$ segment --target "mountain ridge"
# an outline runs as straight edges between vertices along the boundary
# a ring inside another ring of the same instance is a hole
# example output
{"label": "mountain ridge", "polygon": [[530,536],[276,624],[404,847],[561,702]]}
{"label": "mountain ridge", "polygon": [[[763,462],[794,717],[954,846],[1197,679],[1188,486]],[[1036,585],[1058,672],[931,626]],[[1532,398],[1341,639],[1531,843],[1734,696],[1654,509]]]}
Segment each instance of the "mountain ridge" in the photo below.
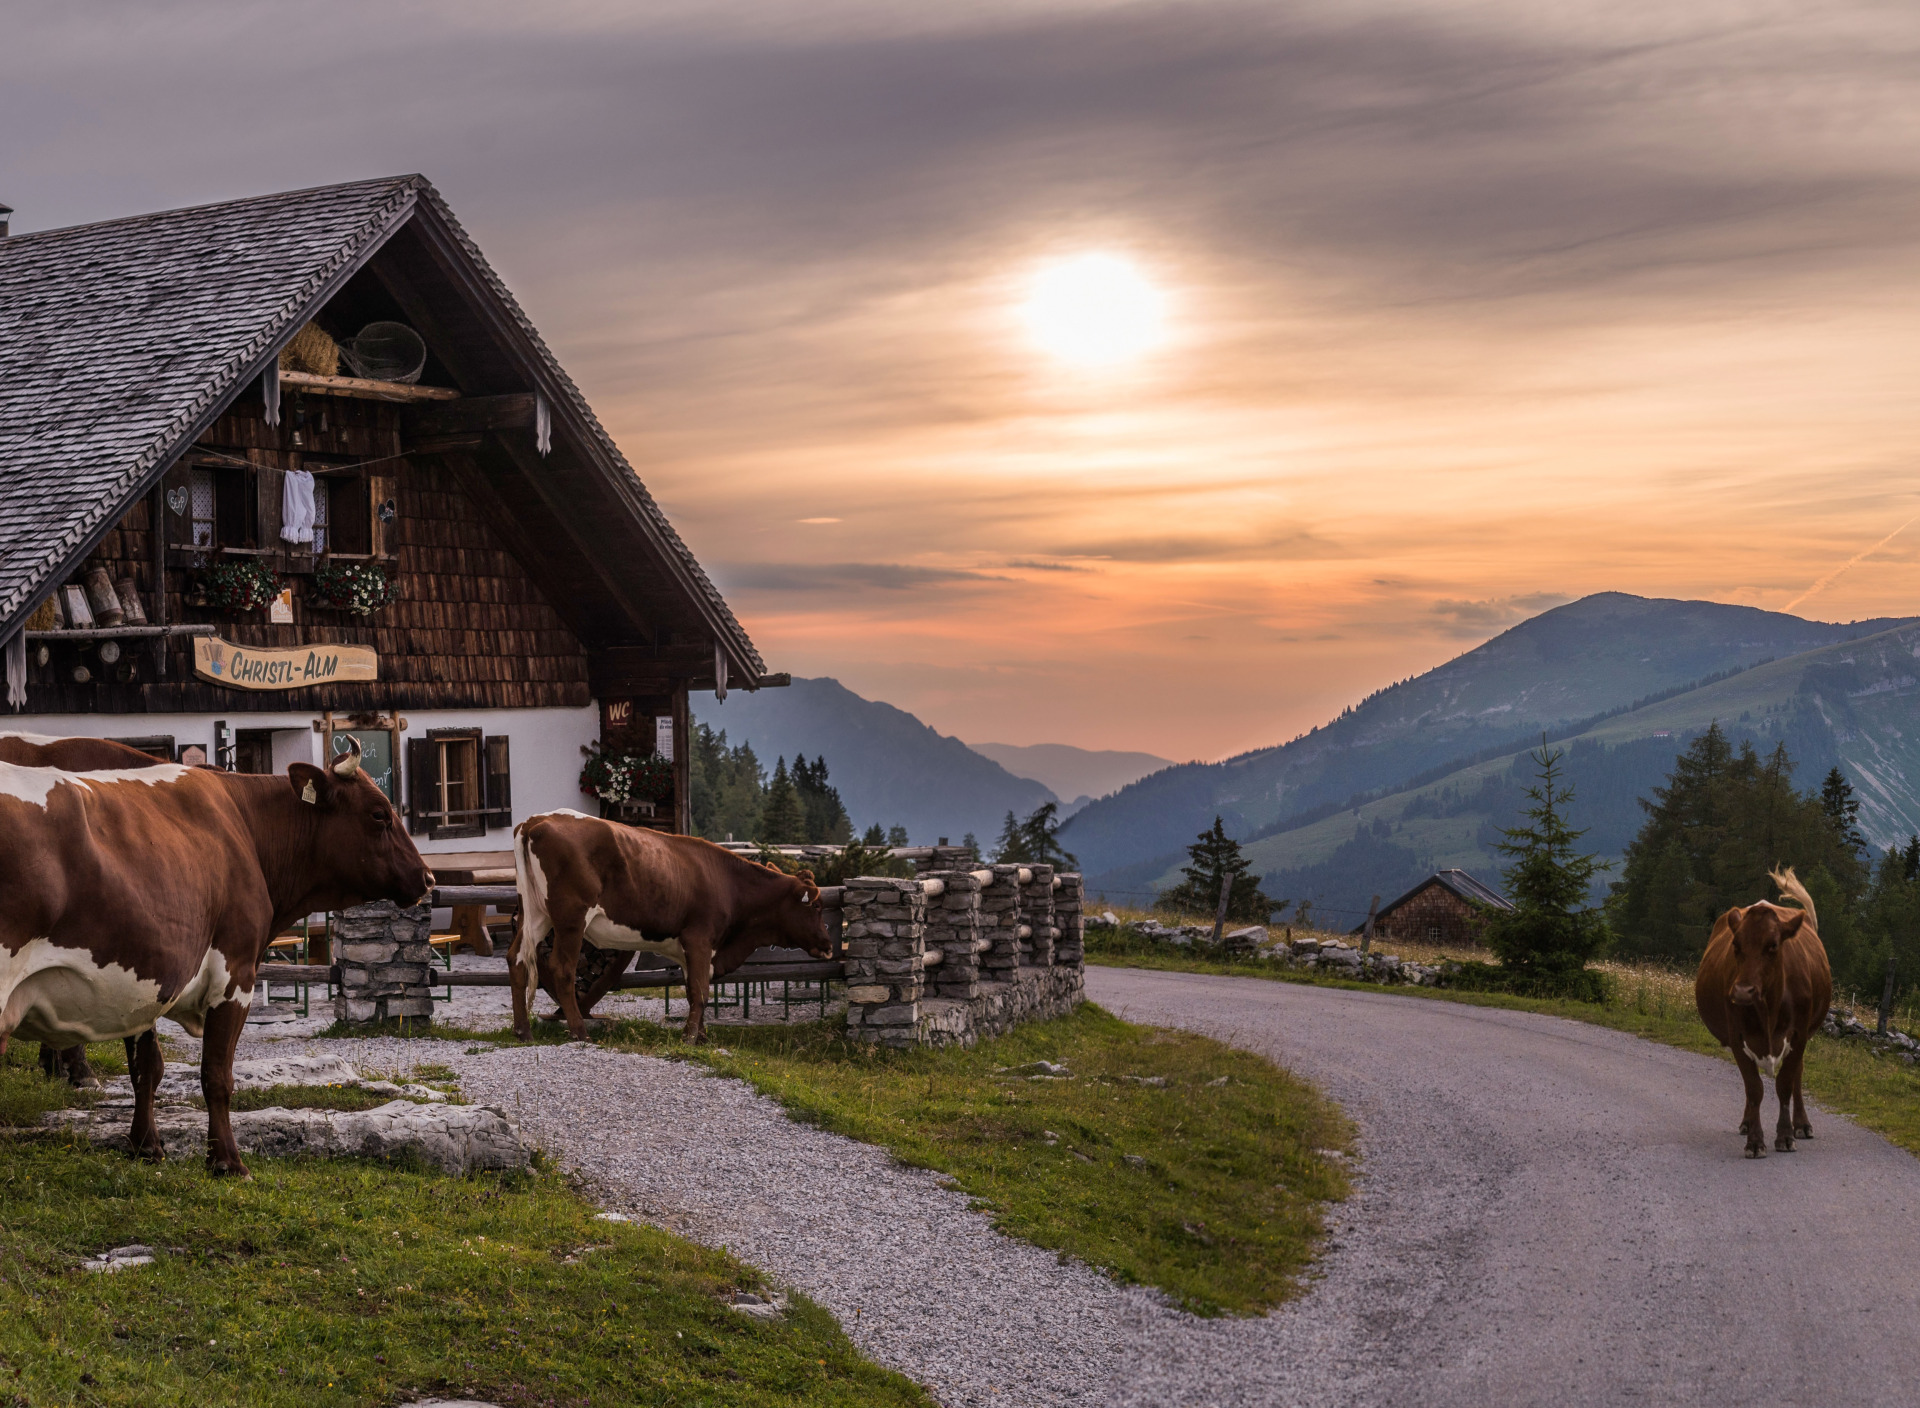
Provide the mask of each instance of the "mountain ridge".
{"label": "mountain ridge", "polygon": [[1361,793],[1395,789],[1420,772],[1458,767],[1469,757],[1520,748],[1529,739],[1728,670],[1852,641],[1915,621],[1913,617],[1830,624],[1729,604],[1642,597],[1612,592],[1595,594],[1542,613],[1433,669],[1376,691],[1332,720],[1286,742],[1211,764],[1179,764],[1131,784],[1072,817],[1062,834],[1091,876],[1114,877],[1176,854],[1218,814],[1241,839],[1270,834],[1276,825],[1316,808],[1340,809]]}

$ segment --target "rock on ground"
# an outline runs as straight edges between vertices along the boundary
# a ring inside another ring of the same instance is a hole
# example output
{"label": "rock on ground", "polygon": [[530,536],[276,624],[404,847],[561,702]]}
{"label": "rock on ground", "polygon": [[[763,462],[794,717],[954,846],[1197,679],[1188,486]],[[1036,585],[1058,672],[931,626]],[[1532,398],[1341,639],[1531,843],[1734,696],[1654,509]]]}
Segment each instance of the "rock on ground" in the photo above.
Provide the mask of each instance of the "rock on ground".
{"label": "rock on ground", "polygon": [[[422,1105],[406,1100],[395,1100],[370,1110],[354,1112],[278,1108],[234,1113],[231,1117],[237,1143],[243,1152],[278,1157],[417,1157],[453,1175],[482,1170],[517,1170],[527,1168],[531,1156],[516,1127],[498,1110],[475,1105]],[[123,1149],[129,1147],[129,1113],[123,1106],[53,1112],[46,1122],[68,1128],[96,1143]],[[203,1111],[164,1107],[155,1116],[167,1157],[186,1160],[205,1154],[207,1117]]]}

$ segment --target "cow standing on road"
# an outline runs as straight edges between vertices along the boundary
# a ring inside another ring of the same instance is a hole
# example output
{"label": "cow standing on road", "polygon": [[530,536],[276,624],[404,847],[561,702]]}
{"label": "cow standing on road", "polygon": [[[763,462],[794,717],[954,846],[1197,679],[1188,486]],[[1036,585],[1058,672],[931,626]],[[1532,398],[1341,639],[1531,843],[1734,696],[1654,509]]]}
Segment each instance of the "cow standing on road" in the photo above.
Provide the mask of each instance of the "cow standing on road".
{"label": "cow standing on road", "polygon": [[1696,1002],[1702,1020],[1716,1038],[1732,1050],[1745,1085],[1746,1101],[1742,1127],[1748,1158],[1764,1158],[1766,1150],[1761,1130],[1762,1073],[1775,1078],[1779,1107],[1774,1149],[1791,1153],[1795,1137],[1813,1138],[1802,1091],[1802,1073],[1807,1044],[1827,1014],[1833,992],[1828,957],[1817,932],[1817,917],[1812,899],[1790,868],[1770,875],[1783,894],[1797,902],[1798,910],[1767,902],[1730,909],[1716,922],[1696,978]]}
{"label": "cow standing on road", "polygon": [[538,945],[553,934],[549,979],[573,1038],[584,1039],[587,1031],[574,986],[582,946],[665,954],[685,971],[689,1009],[683,1035],[692,1042],[704,1038],[704,1012],[711,982],[734,970],[762,946],[794,946],[821,960],[830,956],[819,889],[808,872],[796,877],[741,857],[700,838],[663,834],[562,810],[529,818],[514,829],[516,874],[522,909],[511,958],[515,1033],[528,1038],[532,995],[540,977]]}
{"label": "cow standing on road", "polygon": [[256,968],[273,935],[299,915],[385,898],[406,906],[425,898],[433,879],[383,792],[361,772],[359,746],[349,739],[349,749],[326,768],[296,762],[282,778],[172,765],[82,772],[0,763],[0,986],[0,1052],[14,1035],[57,1045],[127,1037],[136,1101],[130,1140],[135,1151],[157,1159],[163,1153],[153,1109],[162,1063],[152,1025],[166,1015],[203,1040],[202,1089],[208,1104],[209,1165],[215,1173],[246,1175],[230,1122],[233,1056],[253,996]]}

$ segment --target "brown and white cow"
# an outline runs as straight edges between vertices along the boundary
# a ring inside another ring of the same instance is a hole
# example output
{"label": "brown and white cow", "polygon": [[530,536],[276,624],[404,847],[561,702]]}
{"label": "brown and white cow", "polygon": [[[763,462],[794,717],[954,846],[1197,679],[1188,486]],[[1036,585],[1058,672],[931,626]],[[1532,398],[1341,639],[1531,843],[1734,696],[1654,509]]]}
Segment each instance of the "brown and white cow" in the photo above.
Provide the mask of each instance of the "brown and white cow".
{"label": "brown and white cow", "polygon": [[526,1039],[533,992],[541,977],[537,948],[550,932],[554,937],[547,976],[574,1039],[585,1039],[586,1027],[574,987],[582,946],[663,954],[679,964],[686,974],[689,1010],[683,1033],[688,1040],[702,1040],[710,983],[736,969],[754,950],[769,945],[800,947],[819,959],[831,956],[818,889],[809,873],[796,877],[741,857],[700,838],[661,834],[563,810],[528,818],[515,829],[516,876],[522,908],[511,957],[515,1032]]}
{"label": "brown and white cow", "polygon": [[[44,736],[19,732],[0,732],[0,762],[31,767],[51,767],[78,772],[159,766],[165,761],[124,744],[101,738]],[[49,1080],[61,1075],[75,1088],[99,1088],[100,1084],[87,1059],[85,1044],[77,1043],[63,1049],[42,1042],[39,1063]],[[133,1038],[129,1038],[129,1058],[131,1063]]]}
{"label": "brown and white cow", "polygon": [[202,1086],[209,1112],[209,1165],[217,1173],[246,1174],[229,1122],[233,1055],[253,995],[256,967],[273,934],[300,915],[384,898],[413,905],[431,888],[431,876],[382,791],[360,771],[358,747],[325,768],[297,762],[281,778],[171,765],[81,772],[0,764],[0,1007],[0,1051],[14,1035],[57,1045],[128,1037],[136,1101],[131,1137],[134,1150],[155,1158],[162,1153],[152,1105],[162,1066],[152,1023],[166,1015],[203,1040]]}
{"label": "brown and white cow", "polygon": [[1713,1035],[1733,1052],[1745,1086],[1745,1109],[1741,1127],[1750,1159],[1766,1156],[1760,1116],[1764,1074],[1775,1078],[1779,1107],[1774,1149],[1791,1153],[1795,1137],[1813,1138],[1802,1091],[1802,1070],[1808,1042],[1827,1014],[1832,992],[1829,962],[1819,935],[1814,903],[1790,868],[1770,875],[1783,894],[1797,902],[1798,910],[1767,902],[1730,909],[1716,921],[1696,978],[1696,1002],[1701,1018]]}

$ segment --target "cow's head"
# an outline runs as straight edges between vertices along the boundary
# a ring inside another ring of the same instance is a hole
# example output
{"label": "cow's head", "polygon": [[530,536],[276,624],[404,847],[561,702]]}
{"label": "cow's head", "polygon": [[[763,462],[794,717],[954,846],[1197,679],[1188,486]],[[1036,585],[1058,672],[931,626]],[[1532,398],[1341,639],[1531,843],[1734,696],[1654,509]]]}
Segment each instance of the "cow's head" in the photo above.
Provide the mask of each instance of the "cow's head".
{"label": "cow's head", "polygon": [[824,914],[820,901],[820,889],[811,870],[802,870],[796,876],[786,877],[791,883],[789,892],[782,896],[773,919],[779,936],[773,941],[781,946],[801,948],[816,959],[827,959],[833,955],[827,935]]}
{"label": "cow's head", "polygon": [[361,748],[350,735],[344,739],[347,747],[325,768],[299,762],[289,766],[289,781],[303,809],[309,809],[314,832],[309,855],[315,887],[337,897],[331,907],[343,907],[385,898],[404,908],[423,901],[432,887],[433,878],[401,822],[398,811],[361,767]]}
{"label": "cow's head", "polygon": [[1782,1010],[1786,981],[1786,948],[1800,933],[1808,918],[1804,912],[1764,902],[1728,911],[1726,916],[1731,942],[1728,988],[1726,997],[1747,1054],[1771,1077],[1786,1057],[1789,1024]]}

